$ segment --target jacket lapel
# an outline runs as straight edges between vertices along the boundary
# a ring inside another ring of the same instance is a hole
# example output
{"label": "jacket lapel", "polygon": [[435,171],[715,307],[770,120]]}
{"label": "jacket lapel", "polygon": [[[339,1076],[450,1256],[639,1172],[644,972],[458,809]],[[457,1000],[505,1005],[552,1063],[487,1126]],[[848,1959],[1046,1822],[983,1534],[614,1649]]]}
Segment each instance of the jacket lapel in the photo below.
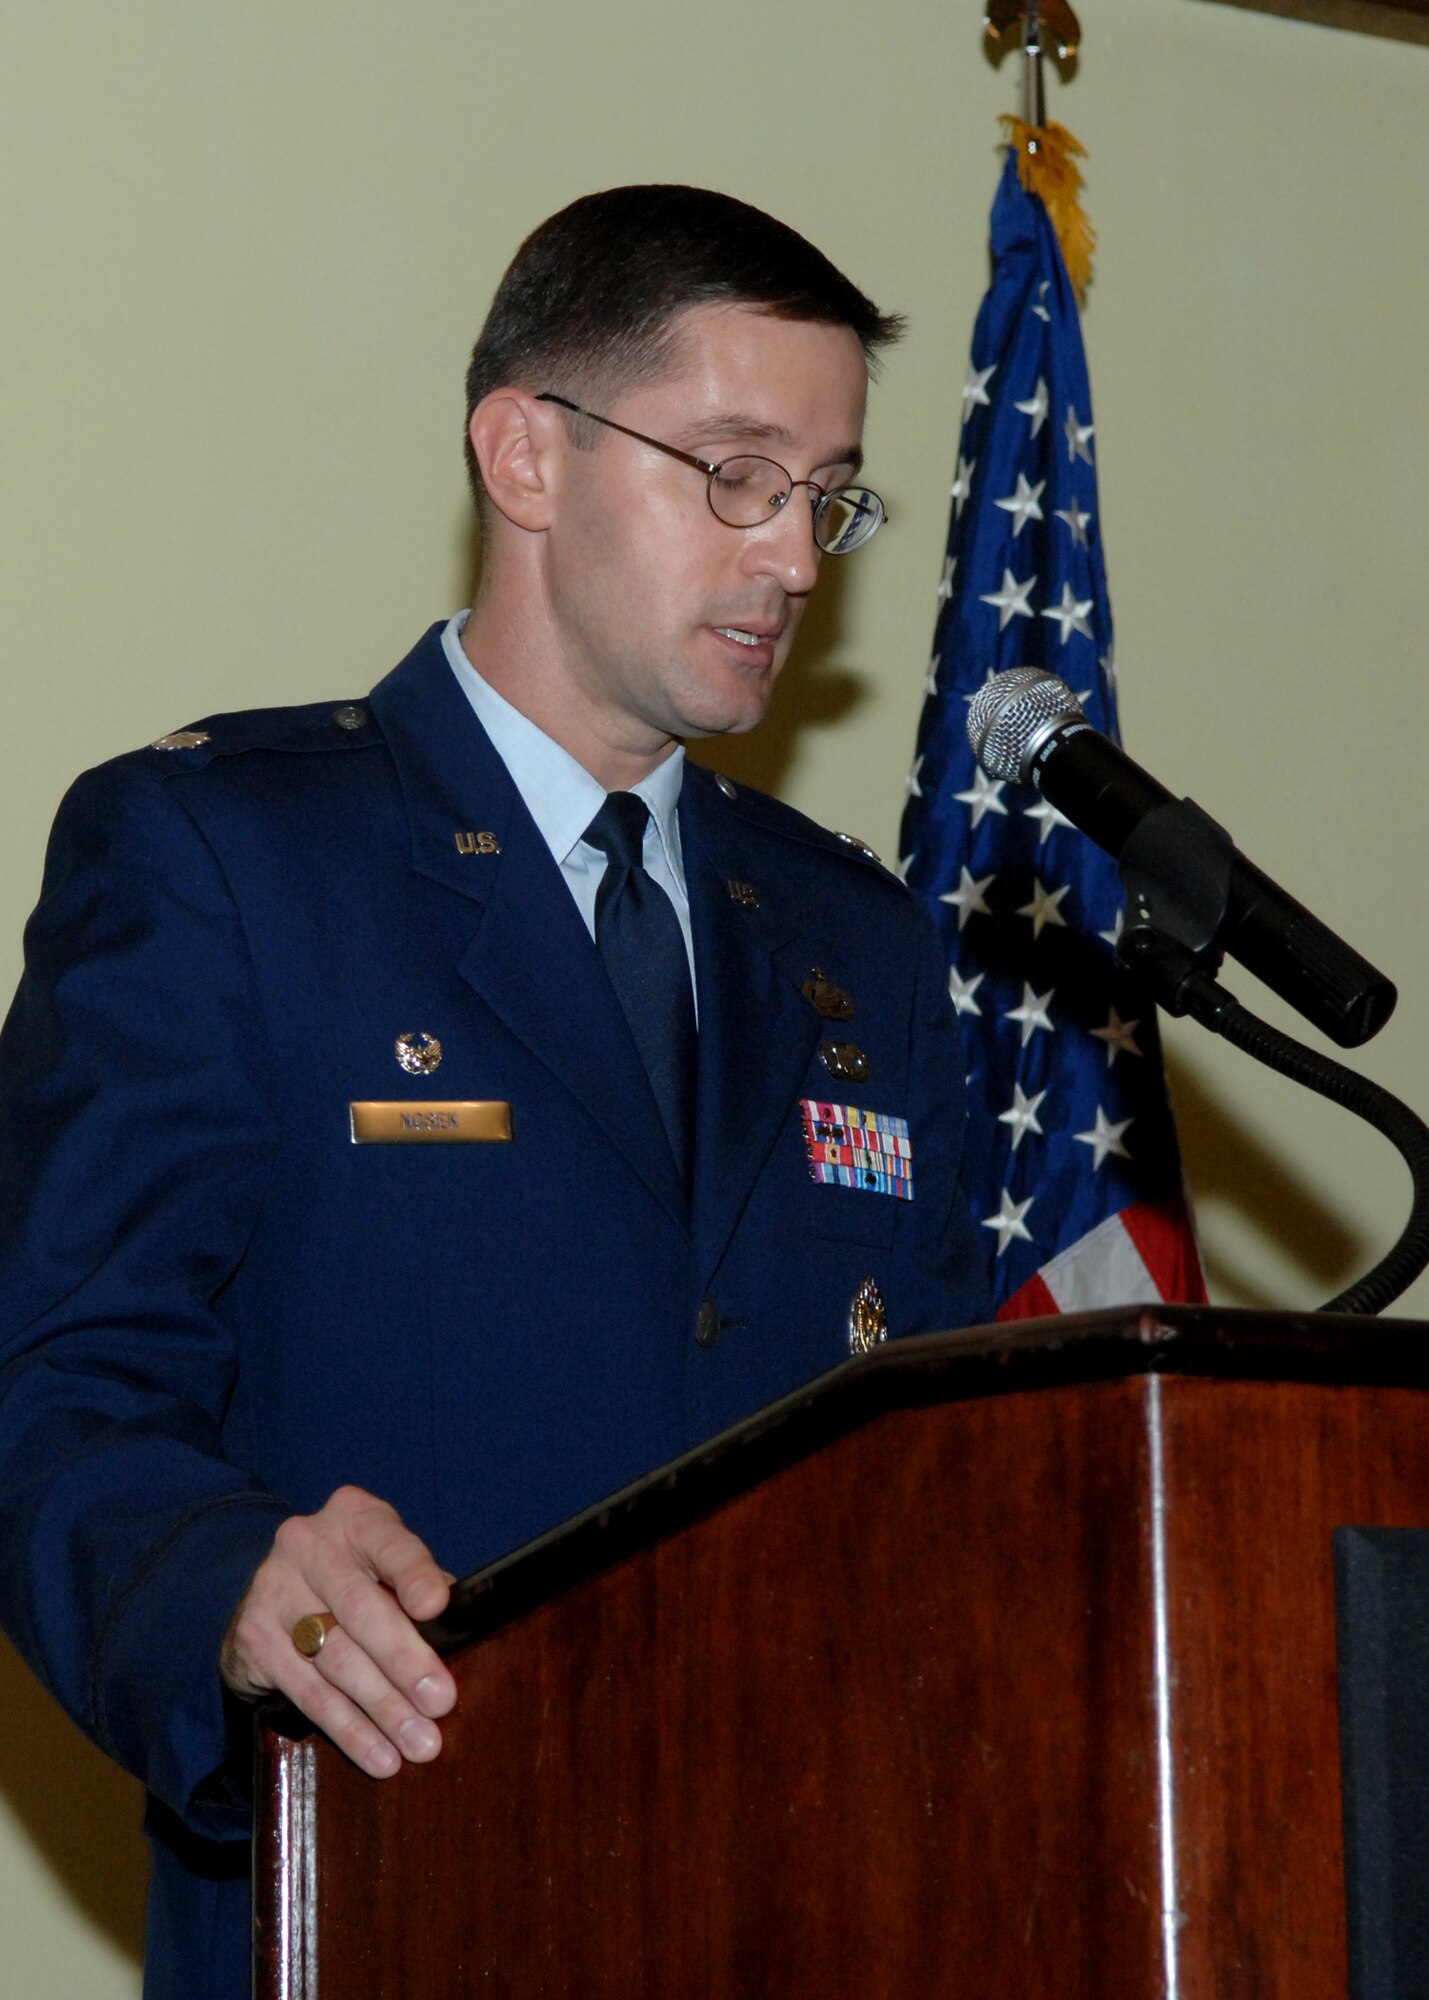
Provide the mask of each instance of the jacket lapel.
{"label": "jacket lapel", "polygon": [[[700,1033],[693,1213],[694,1280],[702,1289],[723,1256],[756,1181],[780,1132],[819,1041],[822,1022],[799,992],[809,969],[800,920],[780,907],[777,882],[769,880],[770,847],[757,841],[717,796],[707,773],[688,766],[680,806],[682,846],[691,910],[699,999]],[[734,899],[729,884],[749,882],[761,897],[757,908]]]}
{"label": "jacket lapel", "polygon": [[[371,704],[394,762],[409,822],[412,868],[477,905],[473,931],[456,970],[510,1030],[584,1106],[682,1229],[688,1227],[688,1209],[651,1087],[618,1001],[560,870],[452,673],[435,627],[372,693]],[[463,851],[457,835],[491,836],[496,851]]]}

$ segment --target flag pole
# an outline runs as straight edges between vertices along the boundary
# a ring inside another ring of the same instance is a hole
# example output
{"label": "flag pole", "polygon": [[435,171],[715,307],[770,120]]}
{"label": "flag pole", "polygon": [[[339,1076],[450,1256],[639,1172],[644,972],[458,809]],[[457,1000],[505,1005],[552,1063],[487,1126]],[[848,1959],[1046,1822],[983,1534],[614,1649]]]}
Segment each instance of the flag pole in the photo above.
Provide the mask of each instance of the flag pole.
{"label": "flag pole", "polygon": [[[1045,127],[1046,115],[1043,58],[1041,35],[1040,0],[1028,0],[1024,21],[1023,48],[1025,60],[1023,117],[1028,125],[1039,130]],[[1037,142],[1033,140],[1028,143],[1034,150]]]}

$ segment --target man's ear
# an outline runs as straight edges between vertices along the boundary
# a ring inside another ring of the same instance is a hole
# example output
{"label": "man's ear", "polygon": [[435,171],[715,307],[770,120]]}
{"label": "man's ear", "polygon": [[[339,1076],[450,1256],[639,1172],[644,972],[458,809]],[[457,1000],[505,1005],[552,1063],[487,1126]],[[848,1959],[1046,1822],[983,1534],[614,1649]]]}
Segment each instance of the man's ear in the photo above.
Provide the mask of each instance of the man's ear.
{"label": "man's ear", "polygon": [[550,525],[557,454],[562,438],[556,422],[557,412],[524,391],[513,388],[500,388],[489,393],[473,410],[468,431],[486,492],[495,506],[511,523],[530,531],[541,531]]}

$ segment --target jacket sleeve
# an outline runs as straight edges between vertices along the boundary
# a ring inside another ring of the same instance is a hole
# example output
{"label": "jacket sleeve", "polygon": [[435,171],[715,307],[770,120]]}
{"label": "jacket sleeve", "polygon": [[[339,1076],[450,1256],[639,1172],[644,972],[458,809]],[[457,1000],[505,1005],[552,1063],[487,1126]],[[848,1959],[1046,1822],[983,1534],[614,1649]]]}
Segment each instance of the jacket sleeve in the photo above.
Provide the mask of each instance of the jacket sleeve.
{"label": "jacket sleeve", "polygon": [[239,1835],[244,1817],[219,1778],[229,1747],[218,1653],[231,1614],[288,1508],[223,1456],[221,1429],[237,1359],[212,1304],[242,1258],[261,1203],[273,1153],[268,1060],[242,927],[224,873],[169,777],[141,754],[85,775],[63,803],[51,841],[41,900],[26,932],[26,971],[0,1041],[0,1623],[85,1732],[204,1835]]}

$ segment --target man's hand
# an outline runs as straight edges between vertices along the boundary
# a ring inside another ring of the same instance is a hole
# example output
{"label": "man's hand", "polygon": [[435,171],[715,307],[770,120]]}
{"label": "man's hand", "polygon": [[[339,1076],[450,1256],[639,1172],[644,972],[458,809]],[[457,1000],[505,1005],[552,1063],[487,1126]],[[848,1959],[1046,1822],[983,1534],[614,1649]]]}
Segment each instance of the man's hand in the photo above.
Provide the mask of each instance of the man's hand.
{"label": "man's hand", "polygon": [[[226,1633],[220,1664],[225,1684],[245,1699],[278,1690],[330,1736],[359,1766],[378,1778],[395,1774],[404,1759],[427,1762],[439,1753],[442,1738],[432,1718],[450,1710],[457,1695],[453,1679],[410,1622],[438,1617],[448,1602],[450,1579],[390,1505],[357,1487],[339,1488],[316,1513],[283,1521]],[[338,1621],[312,1661],[298,1654],[290,1629],[304,1614],[329,1610]]]}

